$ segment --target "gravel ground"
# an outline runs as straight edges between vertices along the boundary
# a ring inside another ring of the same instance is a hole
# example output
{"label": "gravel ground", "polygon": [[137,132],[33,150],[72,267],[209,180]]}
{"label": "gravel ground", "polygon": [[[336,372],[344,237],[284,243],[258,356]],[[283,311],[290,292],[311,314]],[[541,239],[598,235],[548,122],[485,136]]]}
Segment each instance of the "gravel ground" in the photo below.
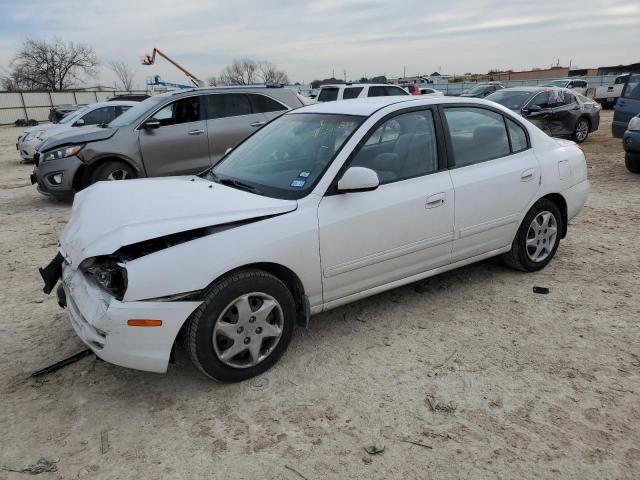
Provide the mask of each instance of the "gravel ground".
{"label": "gravel ground", "polygon": [[[29,373],[83,349],[54,298],[43,295],[37,270],[55,255],[57,237],[69,214],[70,204],[42,197],[27,180],[32,167],[19,163],[14,143],[20,129],[0,128],[0,223],[1,229],[0,288],[0,466],[25,468],[43,457],[56,462],[57,471],[43,478],[177,478],[264,479],[427,478],[610,479],[637,478],[640,467],[640,283],[638,241],[640,218],[640,176],[625,171],[621,142],[610,137],[611,111],[603,111],[601,127],[585,144],[593,189],[584,211],[572,222],[553,263],[539,273],[525,274],[509,270],[496,258],[373,297],[315,317],[308,329],[298,329],[288,352],[271,371],[250,381],[233,385],[214,384],[203,377],[180,351],[166,376],[128,370],[89,357],[37,381]],[[363,447],[376,442],[385,446],[384,452],[370,456]],[[550,287],[550,295],[532,294],[533,285]],[[24,478],[2,469],[0,478]]]}

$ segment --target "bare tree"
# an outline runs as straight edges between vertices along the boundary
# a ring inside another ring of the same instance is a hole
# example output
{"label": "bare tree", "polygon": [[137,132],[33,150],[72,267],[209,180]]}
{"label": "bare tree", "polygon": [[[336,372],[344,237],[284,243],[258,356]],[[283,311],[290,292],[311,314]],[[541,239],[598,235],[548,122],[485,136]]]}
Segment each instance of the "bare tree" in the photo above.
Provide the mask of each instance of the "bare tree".
{"label": "bare tree", "polygon": [[234,60],[231,65],[226,66],[219,75],[219,81],[224,84],[231,85],[247,85],[256,84],[258,80],[257,74],[258,66],[257,62],[251,59],[244,58],[239,60]]}
{"label": "bare tree", "polygon": [[280,83],[287,84],[289,80],[286,72],[279,70],[276,65],[268,61],[257,61],[246,58],[238,60],[234,60],[231,65],[226,66],[222,71],[217,79],[220,84],[231,85],[250,85],[260,83]]}
{"label": "bare tree", "polygon": [[94,76],[99,62],[93,49],[89,46],[72,42],[65,42],[58,38],[54,38],[51,42],[27,38],[11,61],[11,76],[17,88],[28,89],[62,90],[70,87],[81,80],[83,76]]}
{"label": "bare tree", "polygon": [[207,82],[208,86],[212,86],[213,87],[217,86],[218,82],[218,78],[215,76],[211,76],[207,78]]}
{"label": "bare tree", "polygon": [[269,61],[258,61],[258,66],[263,83],[268,84],[268,83],[275,84],[288,84],[289,80],[285,71],[279,70],[275,64]]}
{"label": "bare tree", "polygon": [[113,61],[108,64],[112,70],[116,75],[118,79],[123,90],[128,91],[132,90],[133,84],[134,75],[133,71],[129,65],[122,61]]}

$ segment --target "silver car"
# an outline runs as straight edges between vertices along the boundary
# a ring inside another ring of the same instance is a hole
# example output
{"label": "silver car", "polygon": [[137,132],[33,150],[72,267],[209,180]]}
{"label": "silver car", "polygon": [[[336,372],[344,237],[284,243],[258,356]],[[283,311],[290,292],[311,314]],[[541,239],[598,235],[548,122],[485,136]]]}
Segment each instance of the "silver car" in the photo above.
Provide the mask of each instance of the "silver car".
{"label": "silver car", "polygon": [[101,102],[81,107],[77,110],[68,114],[57,123],[46,123],[31,127],[25,130],[18,139],[16,147],[23,161],[28,162],[33,161],[33,156],[38,147],[49,137],[72,129],[78,127],[109,123],[131,107],[137,105],[137,102],[131,101],[114,101],[110,102]]}
{"label": "silver car", "polygon": [[261,126],[289,110],[300,107],[302,103],[294,91],[286,88],[256,87],[231,88],[212,88],[173,92],[151,97],[133,107],[109,124],[55,135],[42,143],[34,157],[35,167],[31,179],[41,193],[61,196],[68,195],[98,181],[198,173],[217,163],[229,148],[234,147]]}

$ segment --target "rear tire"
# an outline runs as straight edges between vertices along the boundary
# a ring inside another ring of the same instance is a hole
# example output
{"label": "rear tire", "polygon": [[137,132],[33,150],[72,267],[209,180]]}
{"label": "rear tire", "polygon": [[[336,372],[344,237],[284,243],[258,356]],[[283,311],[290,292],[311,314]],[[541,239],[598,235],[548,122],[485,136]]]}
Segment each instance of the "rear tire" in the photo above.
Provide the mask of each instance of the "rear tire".
{"label": "rear tire", "polygon": [[575,126],[574,131],[573,137],[576,143],[581,143],[585,141],[588,137],[590,128],[590,121],[586,118],[582,117],[577,121]]}
{"label": "rear tire", "polygon": [[539,199],[531,208],[523,220],[513,241],[511,250],[503,256],[504,262],[512,268],[527,272],[537,271],[545,267],[555,255],[560,242],[561,233],[563,229],[563,219],[559,209],[555,203],[547,199]]}
{"label": "rear tire", "polygon": [[135,178],[135,173],[132,167],[127,163],[120,161],[109,161],[96,168],[91,176],[90,183],[91,184],[101,181],[123,180]]}
{"label": "rear tire", "polygon": [[213,284],[206,293],[203,303],[192,315],[187,324],[184,338],[186,350],[195,366],[208,377],[221,382],[239,382],[263,373],[275,364],[287,348],[292,337],[296,316],[295,302],[291,293],[284,283],[274,276],[262,270],[250,269],[228,274]]}
{"label": "rear tire", "polygon": [[632,173],[639,174],[640,172],[640,156],[633,158],[627,153],[626,155],[625,153],[625,164],[628,171]]}

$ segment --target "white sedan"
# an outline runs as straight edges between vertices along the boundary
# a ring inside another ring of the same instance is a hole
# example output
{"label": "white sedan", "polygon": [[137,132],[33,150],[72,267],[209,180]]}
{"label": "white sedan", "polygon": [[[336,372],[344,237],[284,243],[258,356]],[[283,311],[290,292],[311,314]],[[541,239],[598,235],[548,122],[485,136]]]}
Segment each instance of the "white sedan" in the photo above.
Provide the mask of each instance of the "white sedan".
{"label": "white sedan", "polygon": [[322,103],[294,110],[264,126],[226,155],[213,169],[199,176],[100,182],[76,195],[70,219],[61,237],[58,256],[42,272],[47,293],[62,279],[58,292],[60,303],[67,306],[75,333],[102,359],[126,367],[157,372],[166,371],[176,338],[183,338],[191,359],[206,376],[225,382],[241,381],[269,369],[287,349],[295,323],[307,323],[311,315],[399,286],[500,254],[510,266],[528,272],[542,269],[555,254],[571,220],[583,207],[589,190],[584,152],[570,141],[552,139],[532,124],[495,103],[469,98],[405,96]]}
{"label": "white sedan", "polygon": [[40,145],[47,139],[54,135],[68,131],[75,127],[78,127],[101,124],[107,124],[133,106],[137,105],[140,102],[126,101],[112,101],[108,102],[101,102],[85,106],[67,115],[57,123],[46,123],[31,127],[25,130],[16,143],[16,147],[24,162],[28,162],[32,161],[35,152]]}

